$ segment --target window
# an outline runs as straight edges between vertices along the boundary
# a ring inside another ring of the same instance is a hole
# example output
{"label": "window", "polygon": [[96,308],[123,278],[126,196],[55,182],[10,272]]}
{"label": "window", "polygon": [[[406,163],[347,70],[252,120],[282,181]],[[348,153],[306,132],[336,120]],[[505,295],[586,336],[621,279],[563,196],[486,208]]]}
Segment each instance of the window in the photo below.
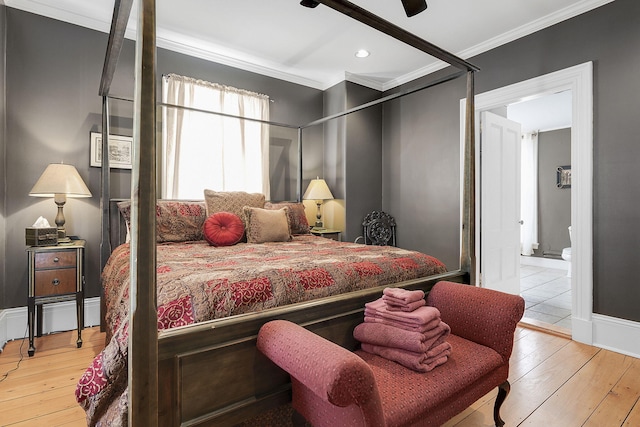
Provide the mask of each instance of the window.
{"label": "window", "polygon": [[267,96],[247,91],[178,75],[172,74],[162,77],[162,103],[188,108],[163,106],[163,120],[161,192],[163,198],[174,199],[202,199],[204,188],[219,191],[242,191],[263,193],[269,199],[268,126],[265,122],[269,120],[269,100]]}

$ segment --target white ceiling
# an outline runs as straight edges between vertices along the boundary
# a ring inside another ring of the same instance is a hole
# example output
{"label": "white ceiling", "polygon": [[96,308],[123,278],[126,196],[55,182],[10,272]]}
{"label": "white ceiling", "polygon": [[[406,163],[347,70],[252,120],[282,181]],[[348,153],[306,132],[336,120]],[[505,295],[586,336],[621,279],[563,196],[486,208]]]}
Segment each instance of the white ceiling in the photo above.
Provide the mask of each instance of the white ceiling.
{"label": "white ceiling", "polygon": [[[314,9],[301,7],[298,0],[165,0],[157,2],[157,28],[158,46],[266,75],[320,89],[325,89],[345,79],[380,90],[387,90],[443,67],[442,62],[373,30],[321,4]],[[356,4],[440,47],[465,59],[600,6],[614,0],[427,0],[429,9],[411,18],[406,18],[400,0],[351,0]],[[105,32],[109,32],[114,0],[3,0],[7,6],[16,8]],[[371,51],[369,58],[359,59],[353,55],[361,47]],[[135,38],[135,16],[129,22],[127,37]],[[133,15],[138,15],[135,4]]]}
{"label": "white ceiling", "polygon": [[567,128],[572,126],[572,92],[568,90],[562,92],[516,103],[507,106],[507,118],[521,124],[523,133],[538,131],[547,131]]}

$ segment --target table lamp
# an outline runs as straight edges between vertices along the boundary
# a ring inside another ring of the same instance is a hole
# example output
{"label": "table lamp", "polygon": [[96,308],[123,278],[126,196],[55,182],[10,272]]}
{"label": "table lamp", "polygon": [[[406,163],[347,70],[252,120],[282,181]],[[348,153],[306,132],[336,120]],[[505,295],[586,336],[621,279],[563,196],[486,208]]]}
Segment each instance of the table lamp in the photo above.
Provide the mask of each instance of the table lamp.
{"label": "table lamp", "polygon": [[63,208],[67,197],[91,197],[92,195],[74,166],[60,163],[61,164],[49,164],[29,193],[30,196],[41,197],[53,197],[58,209],[55,221],[58,232],[58,242],[63,244],[71,241],[66,235],[65,222]]}
{"label": "table lamp", "polygon": [[321,211],[321,206],[324,200],[330,200],[334,198],[325,180],[317,178],[316,179],[312,179],[308,187],[303,196],[303,199],[308,200],[315,200],[317,207],[316,220],[314,228],[319,229],[323,228],[322,216]]}

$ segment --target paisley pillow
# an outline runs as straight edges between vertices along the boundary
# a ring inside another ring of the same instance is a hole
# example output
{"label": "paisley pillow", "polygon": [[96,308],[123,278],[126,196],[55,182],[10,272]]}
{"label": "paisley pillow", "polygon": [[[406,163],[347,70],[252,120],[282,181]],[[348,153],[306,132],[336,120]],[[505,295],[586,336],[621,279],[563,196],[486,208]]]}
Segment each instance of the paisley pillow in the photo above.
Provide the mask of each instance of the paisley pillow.
{"label": "paisley pillow", "polygon": [[306,215],[304,206],[302,203],[290,202],[266,202],[264,208],[271,210],[277,210],[288,206],[288,219],[291,230],[291,234],[297,235],[300,234],[310,234],[310,227]]}
{"label": "paisley pillow", "polygon": [[[177,242],[202,240],[202,230],[203,224],[206,218],[206,206],[204,201],[164,200],[157,200],[156,209],[156,235],[158,243],[167,242]],[[127,241],[129,241],[131,214],[131,200],[127,200],[116,203],[126,224],[127,232]]]}

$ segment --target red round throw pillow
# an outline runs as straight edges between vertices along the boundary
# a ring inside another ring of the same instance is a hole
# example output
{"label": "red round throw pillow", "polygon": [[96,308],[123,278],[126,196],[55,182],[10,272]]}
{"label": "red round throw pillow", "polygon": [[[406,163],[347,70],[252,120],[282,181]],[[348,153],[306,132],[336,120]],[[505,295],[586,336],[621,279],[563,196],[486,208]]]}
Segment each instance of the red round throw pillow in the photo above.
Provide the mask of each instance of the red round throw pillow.
{"label": "red round throw pillow", "polygon": [[206,240],[213,246],[229,246],[234,245],[240,241],[244,234],[244,225],[239,216],[229,212],[218,212],[209,216],[205,221],[203,227],[203,233]]}

